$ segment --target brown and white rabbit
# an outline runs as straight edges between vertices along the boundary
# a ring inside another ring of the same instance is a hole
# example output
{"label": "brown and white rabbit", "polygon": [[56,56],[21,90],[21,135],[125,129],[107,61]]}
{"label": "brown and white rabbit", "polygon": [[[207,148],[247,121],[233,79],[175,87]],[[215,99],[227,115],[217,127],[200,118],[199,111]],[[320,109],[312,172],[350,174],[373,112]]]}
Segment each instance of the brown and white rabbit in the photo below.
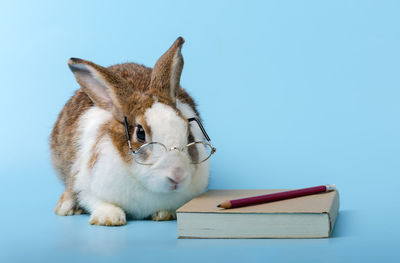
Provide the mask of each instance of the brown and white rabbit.
{"label": "brown and white rabbit", "polygon": [[199,126],[188,123],[188,118],[199,118],[194,101],[180,86],[180,78],[183,66],[181,48],[184,42],[180,36],[167,51],[159,58],[153,69],[133,63],[118,64],[106,68],[85,60],[72,58],[67,62],[81,87],[69,100],[59,115],[51,135],[52,162],[58,175],[65,184],[65,190],[55,208],[55,213],[59,215],[81,214],[84,210],[90,213],[90,224],[101,225],[122,225],[126,223],[126,213],[136,219],[151,217],[155,220],[170,220],[176,218],[175,211],[178,207],[206,190],[209,176],[209,161],[193,165],[190,158],[194,158],[191,153],[171,150],[164,153],[154,165],[143,165],[136,162],[130,153],[124,126],[124,116],[129,124],[130,143],[133,149],[137,149],[148,141],[160,142],[170,149],[183,147],[193,140],[201,140],[203,135]]}

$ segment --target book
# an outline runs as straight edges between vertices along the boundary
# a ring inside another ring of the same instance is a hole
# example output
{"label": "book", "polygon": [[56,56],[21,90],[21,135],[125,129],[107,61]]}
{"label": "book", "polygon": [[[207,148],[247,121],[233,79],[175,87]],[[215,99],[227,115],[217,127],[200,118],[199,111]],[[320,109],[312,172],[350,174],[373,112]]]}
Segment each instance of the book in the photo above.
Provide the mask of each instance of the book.
{"label": "book", "polygon": [[177,210],[178,238],[325,238],[331,235],[339,209],[339,195],[337,190],[323,193],[249,206],[229,209],[218,208],[217,205],[224,201],[241,198],[267,194],[284,191],[286,190],[274,189],[276,190],[210,190],[188,202]]}

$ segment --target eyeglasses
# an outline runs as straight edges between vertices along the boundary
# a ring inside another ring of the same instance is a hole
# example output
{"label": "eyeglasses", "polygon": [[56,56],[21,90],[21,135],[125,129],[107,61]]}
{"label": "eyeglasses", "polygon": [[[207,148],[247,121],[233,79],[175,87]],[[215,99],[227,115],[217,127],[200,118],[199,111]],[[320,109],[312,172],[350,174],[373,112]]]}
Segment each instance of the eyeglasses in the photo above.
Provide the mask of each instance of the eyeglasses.
{"label": "eyeglasses", "polygon": [[211,155],[215,153],[216,149],[211,143],[211,140],[204,128],[199,119],[195,118],[188,118],[189,123],[195,121],[198,125],[207,141],[195,141],[190,143],[183,147],[174,147],[168,148],[163,144],[159,142],[150,142],[140,146],[135,152],[132,148],[130,140],[130,136],[128,126],[127,118],[128,117],[124,116],[124,123],[127,141],[128,142],[129,152],[134,158],[137,163],[144,165],[150,165],[154,164],[167,152],[176,150],[180,152],[187,152],[191,157],[193,164],[199,164],[209,159]]}

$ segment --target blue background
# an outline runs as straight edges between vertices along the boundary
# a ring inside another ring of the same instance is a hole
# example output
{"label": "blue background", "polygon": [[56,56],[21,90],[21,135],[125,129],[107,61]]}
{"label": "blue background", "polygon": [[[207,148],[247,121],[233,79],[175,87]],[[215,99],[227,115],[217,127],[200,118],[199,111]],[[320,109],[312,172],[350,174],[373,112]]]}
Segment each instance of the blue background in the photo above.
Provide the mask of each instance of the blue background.
{"label": "blue background", "polygon": [[[398,1],[173,1],[169,2],[139,1],[63,1],[1,1],[0,6],[0,81],[1,85],[0,218],[0,262],[7,262],[67,262],[159,260],[165,262],[248,261],[345,262],[366,262],[399,261],[399,219],[400,131],[400,77],[400,6]],[[56,178],[49,161],[48,138],[59,111],[78,86],[67,66],[68,57],[81,57],[105,66],[128,61],[153,66],[156,60],[180,34],[186,41],[183,50],[185,62],[181,83],[196,99],[207,130],[218,151],[212,158],[210,188],[298,188],[336,182],[341,194],[340,214],[332,239],[290,240],[176,240],[176,222],[130,221],[127,226],[116,228],[96,227],[88,225],[88,215],[65,217],[53,215],[53,209],[64,188]]]}

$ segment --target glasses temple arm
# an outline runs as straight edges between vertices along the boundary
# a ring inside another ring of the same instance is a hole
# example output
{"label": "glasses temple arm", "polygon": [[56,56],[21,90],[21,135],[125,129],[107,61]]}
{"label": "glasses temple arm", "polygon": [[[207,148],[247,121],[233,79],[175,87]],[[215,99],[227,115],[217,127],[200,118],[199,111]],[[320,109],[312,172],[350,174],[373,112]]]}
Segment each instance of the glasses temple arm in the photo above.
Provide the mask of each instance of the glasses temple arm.
{"label": "glasses temple arm", "polygon": [[206,138],[208,141],[212,141],[211,140],[204,128],[200,121],[201,120],[197,120],[199,119],[192,117],[194,118],[189,118],[188,120],[189,122],[194,121],[196,121],[200,128],[203,134]]}
{"label": "glasses temple arm", "polygon": [[124,123],[125,131],[128,144],[129,150],[131,152],[133,152],[131,145],[130,138],[129,130],[128,129],[128,125],[127,118],[125,115],[123,121]]}

